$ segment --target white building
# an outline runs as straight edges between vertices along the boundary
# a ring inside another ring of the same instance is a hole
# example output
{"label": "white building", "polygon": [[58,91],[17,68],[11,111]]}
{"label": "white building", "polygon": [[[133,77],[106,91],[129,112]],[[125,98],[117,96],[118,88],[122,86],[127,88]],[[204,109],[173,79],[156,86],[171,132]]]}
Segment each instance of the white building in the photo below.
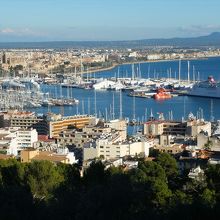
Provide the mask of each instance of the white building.
{"label": "white building", "polygon": [[106,139],[100,139],[96,141],[96,144],[93,143],[93,146],[92,144],[87,147],[83,147],[83,161],[96,158],[101,157],[105,159],[122,158],[120,157],[129,156],[135,156],[141,154],[142,154],[146,157],[150,156],[149,155],[149,149],[154,146],[152,141],[128,142],[113,144]]}
{"label": "white building", "polygon": [[147,56],[147,59],[150,60],[159,60],[163,58],[161,54],[151,54]]}
{"label": "white building", "polygon": [[27,148],[33,147],[33,144],[38,141],[38,134],[36,130],[37,129],[18,129],[17,134],[17,138],[18,150],[21,150]]}
{"label": "white building", "polygon": [[10,128],[5,128],[7,129],[0,129],[0,149],[1,153],[9,155],[12,155],[17,156],[18,153],[17,148],[18,150],[17,139],[16,131],[15,133],[14,130]]}
{"label": "white building", "polygon": [[33,147],[33,144],[38,141],[38,134],[36,130],[37,129],[23,129],[16,127],[11,127],[9,128],[4,128],[0,129],[0,152],[8,155],[12,155],[17,156],[19,151],[26,148]]}

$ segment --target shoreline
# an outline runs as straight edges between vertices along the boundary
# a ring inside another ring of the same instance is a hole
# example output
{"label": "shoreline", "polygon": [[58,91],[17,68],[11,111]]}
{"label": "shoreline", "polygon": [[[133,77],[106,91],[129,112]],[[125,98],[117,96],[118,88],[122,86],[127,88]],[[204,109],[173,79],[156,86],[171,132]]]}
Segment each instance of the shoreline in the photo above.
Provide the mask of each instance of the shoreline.
{"label": "shoreline", "polygon": [[[118,64],[114,63],[111,67],[108,67],[106,68],[93,70],[86,72],[85,71],[81,73],[82,75],[88,73],[88,74],[101,73],[101,72],[111,70],[115,68],[116,67],[124,65],[140,64],[145,63],[151,63],[168,62],[178,61],[180,60],[178,59],[162,59],[160,60],[149,60],[143,61],[127,62]],[[220,57],[220,56],[211,56],[209,57],[205,57],[193,58],[185,59],[187,58],[181,59],[180,59],[181,61],[185,61],[200,60],[206,60],[210,58],[219,57]]]}

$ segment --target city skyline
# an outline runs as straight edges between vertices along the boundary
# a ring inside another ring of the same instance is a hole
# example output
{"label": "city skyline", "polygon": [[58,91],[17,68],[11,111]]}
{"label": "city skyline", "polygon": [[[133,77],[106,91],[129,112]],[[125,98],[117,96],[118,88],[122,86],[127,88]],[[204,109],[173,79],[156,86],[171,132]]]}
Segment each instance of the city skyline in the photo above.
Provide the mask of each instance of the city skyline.
{"label": "city skyline", "polygon": [[76,41],[113,40],[133,40],[155,38],[188,37],[193,37],[205,35],[220,30],[218,9],[220,4],[217,0],[207,1],[203,0],[181,1],[168,0],[165,2],[161,0],[141,0],[133,1],[117,0],[107,1],[95,0],[91,1],[87,0],[78,1],[62,0],[31,1],[23,0],[12,0],[9,2],[6,1],[1,3],[2,13],[1,11],[0,34],[0,42],[21,41]]}

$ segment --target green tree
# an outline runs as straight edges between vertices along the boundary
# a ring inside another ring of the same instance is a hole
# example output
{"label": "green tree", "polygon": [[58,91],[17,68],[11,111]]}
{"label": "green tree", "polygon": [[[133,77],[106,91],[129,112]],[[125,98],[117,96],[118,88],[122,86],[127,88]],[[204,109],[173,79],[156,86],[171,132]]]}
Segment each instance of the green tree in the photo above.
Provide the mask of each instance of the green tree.
{"label": "green tree", "polygon": [[176,160],[169,154],[167,153],[160,153],[156,159],[156,162],[162,166],[165,171],[167,177],[169,178],[176,177],[178,173],[178,168]]}
{"label": "green tree", "polygon": [[63,176],[58,172],[55,166],[51,162],[47,161],[34,161],[28,165],[26,172],[26,177],[27,185],[29,186],[34,198],[41,199],[47,199],[51,197],[52,197],[54,191],[60,184],[63,180]]}
{"label": "green tree", "polygon": [[200,196],[200,200],[201,202],[205,207],[212,208],[216,205],[216,200],[215,191],[213,190],[211,190],[207,188],[206,187]]}
{"label": "green tree", "polygon": [[147,161],[145,162],[139,162],[138,168],[142,170],[146,175],[146,177],[149,181],[157,179],[161,179],[162,181],[167,182],[167,178],[166,177],[165,170],[160,166],[161,165],[153,161]]}
{"label": "green tree", "polygon": [[102,184],[107,180],[107,176],[108,172],[106,172],[104,164],[100,161],[95,161],[97,162],[92,162],[90,166],[85,170],[83,179],[85,184],[88,186],[89,185],[98,184]]}

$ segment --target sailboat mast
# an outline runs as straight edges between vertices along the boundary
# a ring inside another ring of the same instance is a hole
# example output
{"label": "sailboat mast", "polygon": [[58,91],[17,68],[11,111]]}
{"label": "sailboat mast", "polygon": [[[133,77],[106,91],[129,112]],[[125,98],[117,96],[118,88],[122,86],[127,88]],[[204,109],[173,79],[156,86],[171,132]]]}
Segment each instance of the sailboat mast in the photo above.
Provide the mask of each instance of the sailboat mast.
{"label": "sailboat mast", "polygon": [[113,121],[115,119],[115,115],[114,102],[114,94],[113,92],[113,97],[112,110],[112,115]]}
{"label": "sailboat mast", "polygon": [[134,121],[136,117],[135,110],[136,112],[135,105],[135,94],[133,97],[133,119]]}
{"label": "sailboat mast", "polygon": [[180,84],[181,76],[181,58],[179,61],[179,82]]}
{"label": "sailboat mast", "polygon": [[122,92],[120,88],[120,118],[121,120],[123,116],[122,113],[123,115],[122,110]]}
{"label": "sailboat mast", "polygon": [[90,98],[88,98],[88,115],[90,115]]}
{"label": "sailboat mast", "polygon": [[188,60],[188,84],[190,81],[190,62]]}
{"label": "sailboat mast", "polygon": [[97,117],[97,111],[96,98],[96,90],[94,90],[94,109],[95,117]]}

